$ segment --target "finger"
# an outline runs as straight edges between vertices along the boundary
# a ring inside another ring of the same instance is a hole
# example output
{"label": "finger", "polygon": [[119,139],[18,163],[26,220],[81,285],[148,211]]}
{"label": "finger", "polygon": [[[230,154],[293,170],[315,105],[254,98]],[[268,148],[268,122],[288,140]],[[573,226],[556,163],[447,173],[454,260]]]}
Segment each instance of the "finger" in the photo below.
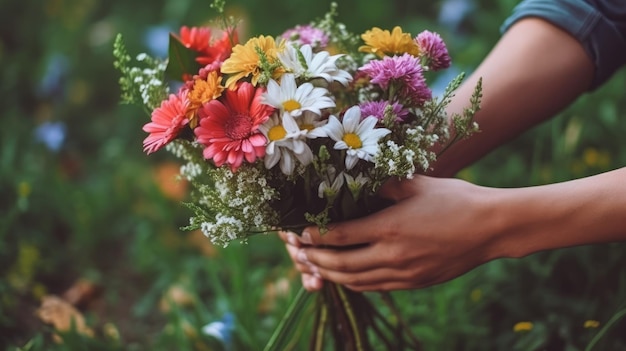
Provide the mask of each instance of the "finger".
{"label": "finger", "polygon": [[298,271],[304,274],[317,274],[317,268],[313,266],[309,263],[305,261],[298,257],[299,252],[299,248],[295,247],[291,245],[285,245],[288,253]]}
{"label": "finger", "polygon": [[298,263],[311,266],[310,269],[312,273],[316,274],[320,269],[348,273],[352,273],[368,271],[376,268],[389,266],[393,264],[389,259],[376,248],[376,244],[343,250],[312,247],[307,247],[299,248],[295,254],[295,258]]}
{"label": "finger", "polygon": [[278,234],[281,240],[287,244],[290,245],[297,247],[300,247],[301,245],[298,235],[292,232],[286,231],[279,231]]}
{"label": "finger", "polygon": [[419,187],[418,186],[428,181],[429,177],[415,174],[413,179],[400,179],[396,177],[391,178],[382,185],[377,194],[383,198],[392,200],[395,202],[399,202],[407,198],[414,196]]}
{"label": "finger", "polygon": [[321,278],[308,274],[302,274],[302,282],[303,286],[306,290],[311,292],[320,290],[323,286],[323,281]]}
{"label": "finger", "polygon": [[305,228],[299,241],[303,244],[317,246],[348,247],[362,245],[378,241],[379,239],[388,235],[394,226],[394,216],[388,214],[393,208],[393,206],[385,209],[362,218],[329,224],[328,229],[325,233],[321,233],[318,227],[313,226]]}
{"label": "finger", "polygon": [[402,290],[423,288],[446,282],[452,278],[441,274],[429,274],[425,271],[415,271],[398,268],[380,268],[369,271],[356,273],[346,273],[319,269],[319,275],[324,279],[344,285],[349,288],[356,291],[379,291]]}

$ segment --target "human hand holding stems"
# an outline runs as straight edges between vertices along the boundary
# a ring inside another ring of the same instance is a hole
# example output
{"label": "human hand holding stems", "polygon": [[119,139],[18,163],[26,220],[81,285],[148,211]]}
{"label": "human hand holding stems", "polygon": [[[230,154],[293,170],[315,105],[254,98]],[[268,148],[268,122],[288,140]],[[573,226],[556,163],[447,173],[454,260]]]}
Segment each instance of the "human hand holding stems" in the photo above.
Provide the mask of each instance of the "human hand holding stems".
{"label": "human hand holding stems", "polygon": [[461,180],[434,177],[449,177],[504,142],[557,113],[589,88],[594,72],[593,64],[578,41],[562,30],[540,19],[528,18],[519,21],[509,29],[476,71],[458,91],[455,99],[447,108],[450,113],[460,111],[480,76],[483,80],[483,99],[480,112],[475,116],[482,132],[454,145],[439,158],[432,174],[402,181],[389,181],[381,190],[380,195],[394,201],[394,205],[365,218],[330,225],[328,232],[322,235],[315,227],[306,228],[301,238],[292,233],[280,233],[290,255],[301,272],[304,287],[308,290],[320,290],[324,279],[336,282],[358,291],[392,290],[420,288],[450,280],[485,262],[502,257],[520,257],[539,251],[571,246],[626,240],[626,205],[625,168],[586,178],[555,184],[515,189],[497,189],[478,186]]}

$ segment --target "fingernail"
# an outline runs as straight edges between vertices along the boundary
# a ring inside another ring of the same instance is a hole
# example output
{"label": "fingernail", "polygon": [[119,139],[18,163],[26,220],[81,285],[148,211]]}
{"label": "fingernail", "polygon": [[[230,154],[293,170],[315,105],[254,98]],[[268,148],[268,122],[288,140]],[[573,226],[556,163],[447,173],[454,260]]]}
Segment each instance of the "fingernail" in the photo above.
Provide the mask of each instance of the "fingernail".
{"label": "fingernail", "polygon": [[321,278],[319,277],[315,277],[309,281],[308,284],[310,289],[318,290],[322,288],[323,284],[323,282]]}
{"label": "fingernail", "polygon": [[318,267],[311,264],[309,264],[309,270],[310,268],[312,274],[317,278],[321,278],[321,276],[319,272],[319,268]]}
{"label": "fingernail", "polygon": [[290,245],[294,246],[298,246],[299,242],[295,235],[290,233],[288,234],[287,235],[287,240]]}
{"label": "fingernail", "polygon": [[299,250],[299,252],[297,254],[296,258],[300,263],[307,264],[309,263],[309,261],[304,250]]}
{"label": "fingernail", "polygon": [[308,231],[304,230],[301,236],[301,242],[305,244],[312,244],[311,234]]}

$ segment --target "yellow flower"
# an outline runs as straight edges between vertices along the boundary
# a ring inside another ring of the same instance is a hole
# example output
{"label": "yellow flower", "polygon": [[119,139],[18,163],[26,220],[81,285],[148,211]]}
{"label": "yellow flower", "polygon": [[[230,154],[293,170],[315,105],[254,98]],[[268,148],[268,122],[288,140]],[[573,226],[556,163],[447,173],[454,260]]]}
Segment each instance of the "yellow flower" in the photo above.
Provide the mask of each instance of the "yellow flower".
{"label": "yellow flower", "polygon": [[195,80],[193,86],[189,91],[187,97],[189,101],[189,104],[187,108],[187,114],[191,128],[195,128],[198,122],[196,112],[204,103],[218,98],[222,94],[224,87],[220,85],[222,77],[218,73],[217,71],[211,71],[208,75],[206,80],[200,78]]}
{"label": "yellow flower", "polygon": [[534,325],[533,324],[532,322],[524,321],[523,322],[519,322],[514,325],[513,330],[515,332],[527,332],[532,330]]}
{"label": "yellow flower", "polygon": [[419,56],[419,48],[409,33],[403,33],[401,27],[397,26],[391,32],[375,27],[361,35],[366,45],[360,46],[359,52],[372,53],[382,58],[386,55],[391,55],[408,53],[414,56]]}
{"label": "yellow flower", "polygon": [[[223,62],[221,69],[222,74],[232,74],[226,82],[225,86],[230,89],[234,88],[236,82],[242,78],[252,75],[251,83],[256,86],[262,73],[261,66],[261,58],[258,53],[259,50],[264,53],[269,64],[275,64],[278,62],[277,53],[283,49],[284,45],[282,41],[277,45],[273,37],[260,35],[262,36],[252,38],[247,41],[245,45],[238,44],[233,48],[231,56]],[[272,73],[272,78],[277,79],[283,74],[281,68],[276,67]]]}
{"label": "yellow flower", "polygon": [[592,329],[597,328],[600,326],[600,322],[596,320],[588,320],[584,322],[584,328],[587,328]]}
{"label": "yellow flower", "polygon": [[483,295],[483,293],[481,289],[475,288],[477,289],[473,289],[470,294],[470,298],[472,302],[479,302],[481,299]]}

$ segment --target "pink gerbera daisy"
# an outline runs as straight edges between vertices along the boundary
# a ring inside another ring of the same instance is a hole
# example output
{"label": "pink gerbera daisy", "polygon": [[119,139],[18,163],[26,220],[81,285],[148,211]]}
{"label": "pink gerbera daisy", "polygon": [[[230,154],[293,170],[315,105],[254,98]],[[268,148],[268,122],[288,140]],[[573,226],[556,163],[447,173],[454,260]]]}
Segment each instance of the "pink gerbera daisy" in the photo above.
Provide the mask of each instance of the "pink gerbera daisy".
{"label": "pink gerbera daisy", "polygon": [[394,101],[399,101],[406,105],[415,105],[420,106],[426,101],[432,98],[432,93],[426,83],[421,65],[418,58],[408,54],[391,57],[387,56],[379,60],[373,60],[358,69],[364,72],[371,78],[371,83],[379,85],[383,89],[387,90],[391,84],[398,95],[391,97]]}
{"label": "pink gerbera daisy", "polygon": [[178,95],[170,94],[169,99],[162,102],[160,107],[156,108],[152,113],[150,122],[143,126],[143,130],[151,134],[143,141],[144,151],[150,154],[158,150],[177,137],[182,128],[189,122],[186,116],[186,103]]}
{"label": "pink gerbera daisy", "polygon": [[274,111],[273,107],[261,103],[261,97],[266,89],[260,88],[254,88],[249,82],[242,82],[233,90],[227,90],[220,100],[212,100],[207,103],[199,110],[200,124],[194,131],[198,142],[206,146],[203,153],[205,159],[211,159],[219,167],[227,163],[234,172],[240,167],[244,159],[250,163],[265,155],[265,147],[267,140],[258,127],[265,122]]}
{"label": "pink gerbera daisy", "polygon": [[425,30],[422,32],[414,39],[420,50],[420,57],[423,57],[425,60],[424,64],[431,70],[435,71],[448,68],[452,62],[445,44],[439,34]]}

